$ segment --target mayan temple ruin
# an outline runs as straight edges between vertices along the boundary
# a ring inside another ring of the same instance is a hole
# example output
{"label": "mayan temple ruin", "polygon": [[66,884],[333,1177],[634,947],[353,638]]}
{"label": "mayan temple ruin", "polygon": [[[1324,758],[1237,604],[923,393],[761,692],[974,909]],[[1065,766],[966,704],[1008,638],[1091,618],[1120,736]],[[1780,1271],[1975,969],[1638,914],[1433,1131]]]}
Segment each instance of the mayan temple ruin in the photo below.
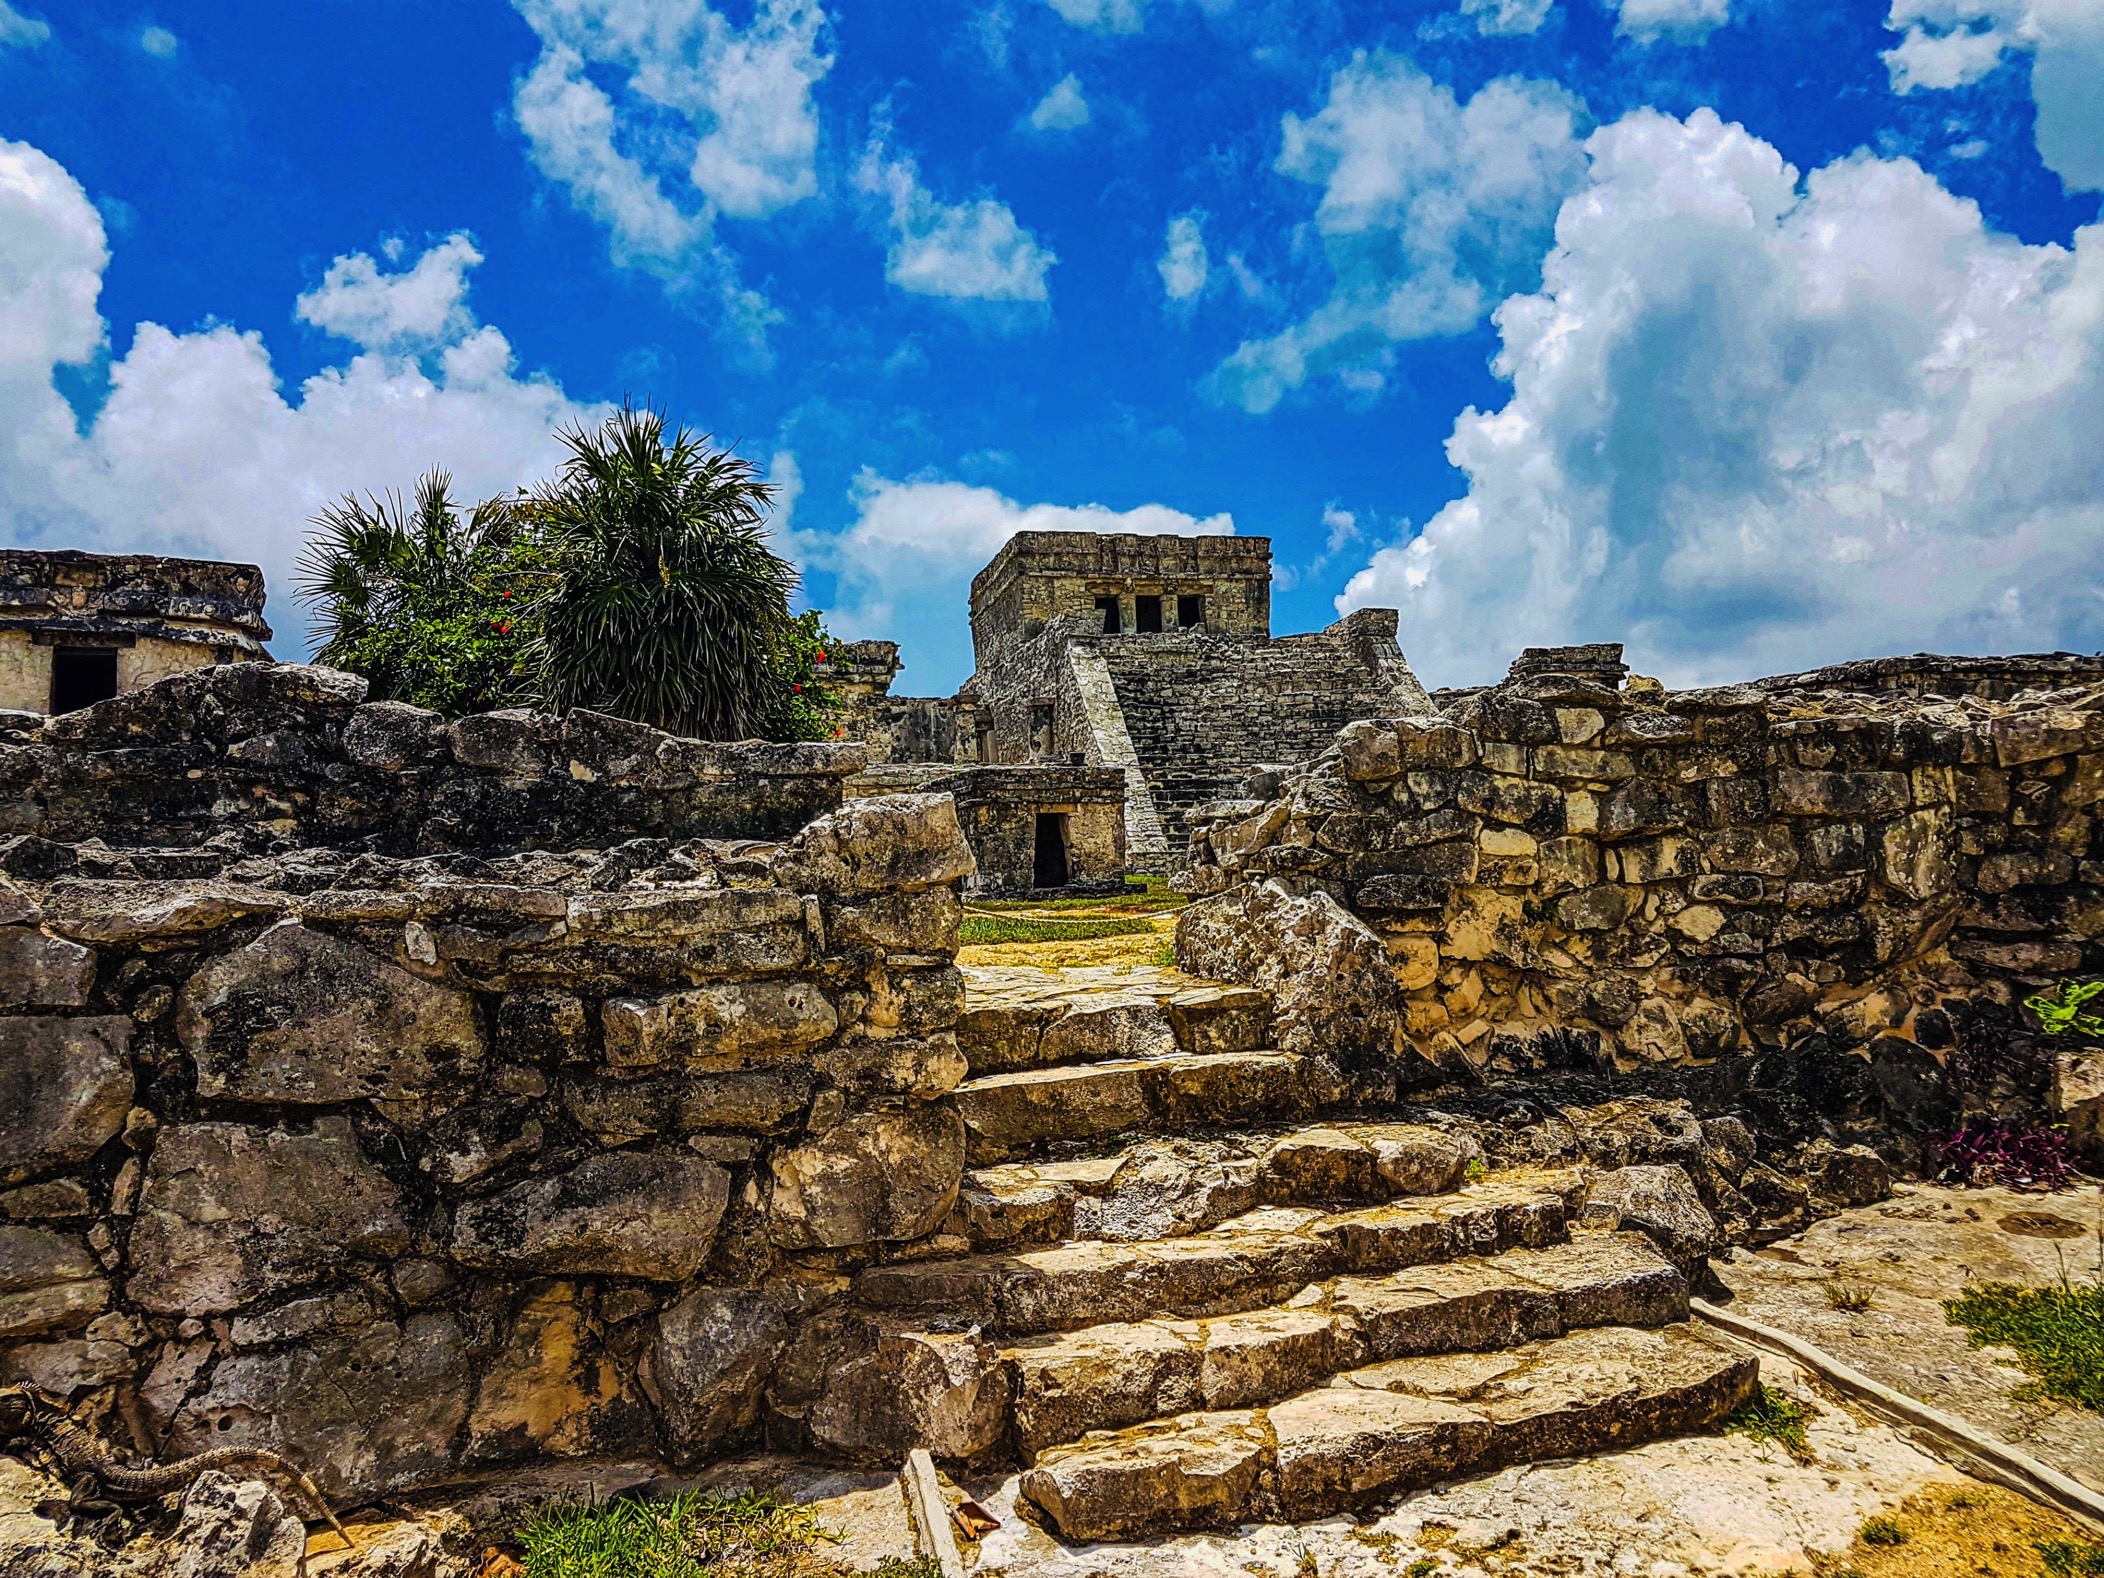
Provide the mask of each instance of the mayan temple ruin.
{"label": "mayan temple ruin", "polygon": [[[2078,1167],[2104,1171],[2104,1052],[2022,1006],[2104,971],[2104,657],[1895,657],[1683,691],[1630,672],[1618,645],[1520,649],[1500,684],[1427,694],[1403,656],[1393,610],[1362,610],[1310,635],[1273,635],[1265,539],[1020,532],[972,582],[973,676],[954,697],[899,697],[891,642],[839,643],[821,671],[846,720],[831,743],[703,742],[583,709],[440,716],[332,668],[269,660],[257,570],[19,551],[2,557],[0,720],[0,1424],[44,1453],[0,1459],[0,1578],[500,1578],[521,1509],[555,1498],[773,1487],[845,1520],[857,1558],[917,1574],[1604,1573],[1555,1541],[1617,1540],[1675,1492],[1755,1518],[1860,1523],[1889,1496],[1944,1496],[1974,1469],[2028,1516],[2095,1517],[2104,1468],[2095,1425],[2008,1399],[2023,1373],[1942,1320],[1966,1273],[2042,1282],[2104,1242],[2085,1194],[1935,1189],[1954,1134],[2052,1133]],[[61,1415],[111,1463],[179,1468],[169,1499],[98,1518],[68,1507]],[[261,1449],[301,1469],[359,1542],[350,1550],[284,1477],[196,1453]]]}

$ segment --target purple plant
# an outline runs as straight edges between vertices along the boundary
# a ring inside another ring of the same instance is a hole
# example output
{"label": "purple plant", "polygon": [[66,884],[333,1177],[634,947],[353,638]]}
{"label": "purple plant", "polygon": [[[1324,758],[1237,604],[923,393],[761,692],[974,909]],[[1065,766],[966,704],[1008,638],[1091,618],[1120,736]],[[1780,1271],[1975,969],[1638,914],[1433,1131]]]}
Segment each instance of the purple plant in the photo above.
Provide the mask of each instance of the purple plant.
{"label": "purple plant", "polygon": [[1971,1119],[1935,1142],[1940,1162],[1937,1182],[1959,1185],[1994,1183],[2016,1190],[2052,1191],[2066,1186],[2075,1169],[2064,1138],[2058,1131],[2029,1124],[1990,1118]]}

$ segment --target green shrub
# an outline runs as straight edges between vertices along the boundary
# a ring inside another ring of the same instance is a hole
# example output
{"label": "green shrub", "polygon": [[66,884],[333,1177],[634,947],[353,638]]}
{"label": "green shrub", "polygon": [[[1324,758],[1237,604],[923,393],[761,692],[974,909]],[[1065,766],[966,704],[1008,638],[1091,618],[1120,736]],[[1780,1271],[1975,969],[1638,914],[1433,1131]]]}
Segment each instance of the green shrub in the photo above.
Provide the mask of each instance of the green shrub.
{"label": "green shrub", "polygon": [[1743,1434],[1756,1440],[1771,1442],[1779,1446],[1795,1461],[1810,1462],[1812,1455],[1805,1429],[1806,1422],[1815,1415],[1815,1410],[1763,1385],[1757,1385],[1754,1396],[1725,1418],[1724,1428],[1727,1432]]}
{"label": "green shrub", "polygon": [[2104,1546],[2085,1541],[2052,1540],[2040,1543],[2037,1547],[2046,1572],[2053,1578],[2104,1578]]}

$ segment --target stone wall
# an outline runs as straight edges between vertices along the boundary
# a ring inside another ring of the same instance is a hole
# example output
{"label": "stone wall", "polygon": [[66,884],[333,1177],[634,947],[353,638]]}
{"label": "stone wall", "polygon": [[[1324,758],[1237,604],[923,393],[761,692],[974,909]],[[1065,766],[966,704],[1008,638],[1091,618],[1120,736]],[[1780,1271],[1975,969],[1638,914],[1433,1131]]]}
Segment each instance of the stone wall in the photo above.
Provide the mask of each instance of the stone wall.
{"label": "stone wall", "polygon": [[[2072,659],[2045,670],[2061,689],[2010,691],[2010,661],[1907,659],[1876,690],[1821,689],[1817,676],[1683,693],[1536,671],[1456,699],[1440,714],[1351,724],[1321,757],[1267,783],[1268,796],[1215,805],[1193,823],[1191,887],[1202,894],[1273,880],[1289,895],[1326,895],[1386,946],[1396,988],[1390,1012],[1396,1053],[1428,1078],[1535,1074],[1558,1067],[1673,1071],[1784,1126],[1850,1125],[1900,1160],[1920,1163],[1922,1138],[1976,1110],[2046,1116],[2104,1095],[2095,1066],[2044,1047],[2032,1042],[2012,1004],[2057,977],[2104,971],[2104,852],[2095,825],[2104,790],[2104,665]],[[1186,957],[1206,950],[1211,909],[1248,900],[1230,893],[1193,907],[1178,935]]]}
{"label": "stone wall", "polygon": [[[687,1461],[764,1431],[795,1441],[800,1419],[775,1405],[774,1369],[797,1332],[837,1301],[855,1267],[912,1252],[952,1211],[965,1139],[949,1090],[960,1078],[957,887],[972,865],[947,796],[858,799],[779,844],[638,839],[596,853],[397,856],[306,848],[248,857],[222,843],[165,850],[15,839],[0,894],[0,1381],[30,1380],[88,1404],[107,1433],[152,1455],[250,1443],[293,1456],[341,1503],[479,1467],[592,1454],[660,1451]],[[266,694],[227,693],[207,764],[258,738],[285,750],[387,724],[435,752],[446,732],[402,712],[362,710],[342,676],[278,669]],[[525,720],[472,720],[453,742],[503,739],[537,765],[563,756]],[[570,755],[604,780],[623,771],[603,756]]]}
{"label": "stone wall", "polygon": [[1035,880],[1037,824],[1040,814],[1059,816],[1063,855],[1068,875],[1060,889],[1081,895],[1125,892],[1126,852],[1124,817],[1125,777],[1112,769],[1043,764],[969,768],[927,782],[927,791],[951,794],[978,868],[969,888],[974,895],[991,898],[1027,897],[1045,888]]}
{"label": "stone wall", "polygon": [[367,703],[365,681],[340,671],[301,665],[239,664],[199,670],[49,721],[25,713],[0,713],[0,832],[124,844],[195,845],[226,837],[246,848],[259,839],[390,852],[601,847],[631,836],[783,838],[842,802],[841,780],[862,766],[866,753],[856,744],[703,743],[580,709],[560,718],[515,708],[453,720],[399,703]]}

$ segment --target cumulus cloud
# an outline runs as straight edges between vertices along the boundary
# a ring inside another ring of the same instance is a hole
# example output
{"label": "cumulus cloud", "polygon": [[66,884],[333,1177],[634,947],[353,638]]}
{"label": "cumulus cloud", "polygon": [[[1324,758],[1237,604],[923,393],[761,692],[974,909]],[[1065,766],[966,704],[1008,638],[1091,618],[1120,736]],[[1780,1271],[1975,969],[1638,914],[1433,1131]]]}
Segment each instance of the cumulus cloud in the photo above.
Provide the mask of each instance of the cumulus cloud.
{"label": "cumulus cloud", "polygon": [[1141,30],[1144,20],[1144,0],[1048,0],[1048,4],[1067,22],[1078,27],[1106,33],[1132,33]]}
{"label": "cumulus cloud", "polygon": [[1461,0],[1461,12],[1474,18],[1479,33],[1488,36],[1533,34],[1541,28],[1554,4],[1554,0]]}
{"label": "cumulus cloud", "polygon": [[834,62],[821,43],[827,14],[809,0],[759,0],[749,24],[737,27],[701,0],[640,5],[628,0],[513,0],[541,42],[541,55],[515,86],[513,111],[537,167],[607,231],[615,261],[677,279],[701,268],[722,277],[729,259],[711,244],[718,215],[760,220],[816,194],[817,115],[811,91]]}
{"label": "cumulus cloud", "polygon": [[1069,73],[1053,86],[1028,115],[1028,122],[1033,129],[1042,132],[1074,130],[1089,123],[1091,112],[1076,75]]}
{"label": "cumulus cloud", "polygon": [[[558,424],[597,420],[605,408],[580,405],[544,376],[519,377],[510,345],[497,328],[476,325],[457,292],[449,302],[431,280],[458,280],[473,248],[453,237],[397,275],[382,275],[369,258],[339,258],[300,311],[367,347],[344,363],[322,369],[288,399],[259,335],[221,324],[186,333],[142,322],[126,355],[111,366],[109,397],[84,431],[53,382],[57,368],[91,363],[108,345],[97,302],[109,251],[101,218],[77,181],[58,163],[29,144],[0,141],[0,530],[12,544],[171,552],[260,562],[268,577],[281,656],[302,650],[290,575],[310,515],[342,492],[405,488],[433,464],[452,468],[464,497],[488,497],[550,472],[561,458],[551,436]],[[435,327],[410,343],[404,324]]]}
{"label": "cumulus cloud", "polygon": [[1729,0],[1609,0],[1617,13],[1617,32],[1645,44],[1666,40],[1687,44],[1701,43],[1711,32],[1729,22]]}
{"label": "cumulus cloud", "polygon": [[1179,302],[1187,301],[1204,291],[1209,271],[1208,254],[1202,231],[1202,216],[1196,212],[1171,218],[1168,222],[1164,252],[1156,264],[1168,299]]}
{"label": "cumulus cloud", "polygon": [[13,10],[6,0],[0,0],[0,47],[35,48],[48,40],[52,33],[48,23],[28,18]]}
{"label": "cumulus cloud", "polygon": [[1280,172],[1323,189],[1314,219],[1336,282],[1327,302],[1277,335],[1244,342],[1215,373],[1218,393],[1252,413],[1270,410],[1289,390],[1323,374],[1350,372],[1376,388],[1395,342],[1464,332],[1505,294],[1532,286],[1558,203],[1583,175],[1584,161],[1574,130],[1583,105],[1557,84],[1504,77],[1488,84],[1464,105],[1404,57],[1361,53],[1333,76],[1326,105],[1313,117],[1284,116]]}
{"label": "cumulus cloud", "polygon": [[1337,606],[1398,605],[1405,647],[1435,684],[1489,680],[1523,644],[1625,638],[1638,665],[1677,681],[1745,677],[1871,653],[2104,647],[2104,449],[2095,440],[2104,402],[2104,225],[2078,230],[2072,250],[2001,235],[1911,161],[1855,154],[1800,178],[1772,147],[1705,108],[1683,122],[1643,110],[1590,138],[1590,183],[1564,205],[1539,293],[1509,299],[1495,315],[1504,342],[1494,367],[1514,388],[1503,410],[1462,414],[1447,447],[1470,486],[1408,543],[1381,549],[1349,584]]}
{"label": "cumulus cloud", "polygon": [[852,485],[855,520],[838,535],[802,534],[795,541],[808,562],[835,575],[837,591],[827,624],[843,637],[904,639],[916,676],[899,690],[926,693],[953,688],[970,673],[969,634],[962,613],[968,601],[970,579],[1014,533],[1021,530],[1232,535],[1234,520],[1226,512],[1202,518],[1160,503],[1119,511],[1097,504],[1023,504],[989,487],[932,478],[893,480],[865,470]]}
{"label": "cumulus cloud", "polygon": [[2005,52],[2030,53],[2038,155],[2069,190],[2104,191],[2104,38],[2104,7],[2095,0],[1893,0],[1886,26],[1903,34],[1900,44],[1883,54],[1894,91],[1949,90],[1978,82],[1997,67]]}
{"label": "cumulus cloud", "polygon": [[1046,275],[1058,258],[1019,223],[1009,205],[989,197],[953,204],[941,202],[922,181],[913,156],[889,152],[881,125],[867,146],[854,176],[858,188],[886,202],[892,240],[887,253],[886,279],[913,294],[1001,302],[1043,302],[1048,298]]}
{"label": "cumulus cloud", "polygon": [[384,275],[372,256],[362,253],[339,256],[329,267],[320,286],[297,297],[294,316],[369,350],[412,349],[457,342],[474,327],[466,304],[467,270],[481,263],[484,257],[465,233],[456,233],[426,251],[408,271]]}

